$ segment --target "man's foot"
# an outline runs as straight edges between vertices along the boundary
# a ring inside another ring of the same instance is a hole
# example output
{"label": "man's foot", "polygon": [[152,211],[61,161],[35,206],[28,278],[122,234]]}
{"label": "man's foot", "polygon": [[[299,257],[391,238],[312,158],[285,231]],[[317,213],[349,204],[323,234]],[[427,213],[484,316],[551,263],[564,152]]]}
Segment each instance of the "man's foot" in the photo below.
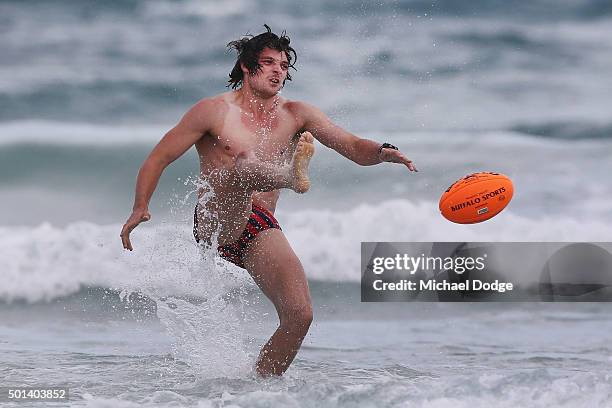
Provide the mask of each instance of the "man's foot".
{"label": "man's foot", "polygon": [[314,154],[315,149],[314,144],[314,138],[310,132],[303,132],[299,140],[292,160],[291,179],[291,189],[300,194],[307,192],[310,187],[310,181],[308,175],[308,167],[310,160]]}

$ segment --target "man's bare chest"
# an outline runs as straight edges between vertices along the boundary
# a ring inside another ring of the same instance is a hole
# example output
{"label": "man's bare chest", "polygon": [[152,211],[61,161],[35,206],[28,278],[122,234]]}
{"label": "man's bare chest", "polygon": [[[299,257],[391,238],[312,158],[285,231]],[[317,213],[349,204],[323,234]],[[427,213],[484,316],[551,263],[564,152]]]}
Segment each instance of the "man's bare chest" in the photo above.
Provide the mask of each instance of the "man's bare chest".
{"label": "man's bare chest", "polygon": [[254,116],[236,109],[227,113],[218,129],[214,130],[213,136],[217,145],[217,149],[221,149],[225,154],[237,155],[243,152],[253,153],[262,160],[271,161],[278,161],[289,151],[294,151],[296,140],[296,134],[299,130],[296,121],[290,115],[282,113],[255,118]]}

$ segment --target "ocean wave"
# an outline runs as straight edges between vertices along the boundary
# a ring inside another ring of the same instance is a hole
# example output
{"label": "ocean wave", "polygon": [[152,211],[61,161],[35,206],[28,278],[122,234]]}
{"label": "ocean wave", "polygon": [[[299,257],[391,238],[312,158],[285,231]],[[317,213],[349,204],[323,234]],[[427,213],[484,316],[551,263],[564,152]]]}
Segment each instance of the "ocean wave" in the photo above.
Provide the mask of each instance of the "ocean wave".
{"label": "ocean wave", "polygon": [[[147,118],[159,122],[160,118],[178,120],[182,114],[181,109],[185,110],[213,89],[224,89],[224,80],[216,80],[216,86],[204,83],[173,84],[168,81],[141,83],[134,81],[110,80],[112,81],[96,80],[89,84],[80,84],[72,82],[55,81],[51,84],[44,84],[32,90],[21,89],[16,93],[0,93],[0,104],[4,107],[0,114],[0,121],[10,121],[35,118],[54,120],[60,119],[67,120],[78,118],[78,121],[87,121],[92,123],[131,122],[135,116]],[[38,112],[34,116],[31,112]]]}
{"label": "ocean wave", "polygon": [[555,121],[553,122],[537,122],[529,124],[518,124],[510,128],[511,131],[533,136],[573,141],[591,139],[612,139],[612,123],[593,123],[578,121]]}
{"label": "ocean wave", "polygon": [[[217,258],[203,258],[192,238],[190,223],[181,224],[143,225],[133,233],[134,252],[123,251],[119,237],[120,225],[102,225],[80,222],[61,228],[46,224],[35,227],[0,227],[0,262],[2,269],[3,284],[0,288],[0,301],[45,302],[79,292],[84,287],[100,287],[167,295],[205,296],[236,286],[253,285],[247,273]],[[309,279],[316,281],[358,282],[360,278],[360,243],[369,241],[608,241],[610,235],[605,223],[585,222],[571,217],[531,219],[519,216],[508,209],[491,221],[475,225],[459,225],[448,222],[439,215],[436,202],[415,203],[403,200],[392,200],[373,205],[362,205],[340,212],[322,209],[277,213],[284,231],[304,266]],[[220,288],[215,276],[224,276],[226,289]]]}
{"label": "ocean wave", "polygon": [[[287,29],[300,56],[293,82],[282,91],[289,97],[314,103],[333,116],[351,125],[387,129],[506,128],[508,123],[553,120],[610,120],[606,111],[609,63],[604,57],[610,46],[610,19],[532,22],[530,18],[539,11],[577,13],[582,3],[571,1],[553,4],[542,0],[520,6],[495,3],[460,4],[456,2],[387,1],[367,4],[353,1],[330,4],[320,1],[303,5],[264,0],[249,2],[237,0],[220,8],[207,1],[142,1],[98,3],[65,1],[2,3],[3,34],[0,38],[4,58],[0,64],[0,121],[40,118],[62,121],[87,121],[95,123],[155,123],[175,121],[199,98],[222,92],[236,55],[224,52],[227,42],[248,32],[257,33],[268,18],[284,22],[273,29]],[[530,15],[525,18],[507,18],[511,10]],[[587,3],[594,9],[609,7],[594,0]],[[405,40],[409,46],[396,46]]]}
{"label": "ocean wave", "polygon": [[[178,117],[164,123],[156,124],[134,124],[126,123],[102,124],[79,121],[72,122],[48,120],[15,120],[0,123],[0,151],[9,149],[50,148],[68,148],[75,147],[112,149],[118,147],[133,147],[148,150],[178,121]],[[372,128],[361,133],[394,139],[397,143],[405,142],[418,143],[435,143],[441,146],[467,143],[476,140],[480,143],[495,145],[503,144],[512,145],[537,146],[541,148],[563,146],[565,141],[571,140],[608,139],[612,138],[612,122],[590,122],[577,120],[569,121],[548,121],[516,122],[508,126],[505,130],[464,128],[429,130],[424,130],[419,128],[388,131]],[[541,136],[549,138],[548,143],[543,143]],[[11,154],[27,153],[22,151]],[[556,138],[558,143],[554,144]]]}
{"label": "ocean wave", "polygon": [[[327,208],[338,211],[359,203],[375,204],[381,201],[396,198],[416,201],[435,202],[449,185],[461,177],[477,171],[494,171],[503,173],[512,178],[518,193],[510,208],[518,215],[531,217],[556,216],[608,222],[612,217],[606,198],[612,191],[606,175],[611,171],[609,157],[612,151],[612,138],[566,140],[558,138],[533,136],[512,131],[415,131],[387,132],[373,130],[359,134],[373,140],[384,140],[399,146],[421,171],[409,174],[402,166],[383,165],[364,168],[344,159],[335,152],[317,144],[317,151],[311,166],[312,188],[308,195],[298,196],[289,192],[283,193],[279,209]],[[0,198],[6,210],[0,213],[0,225],[33,226],[46,221],[65,226],[79,220],[88,220],[101,224],[112,223],[124,218],[133,198],[134,179],[144,159],[170,126],[121,127],[45,122],[14,122],[0,127],[0,165]],[[193,183],[198,173],[198,162],[195,149],[191,149],[166,169],[159,181],[151,208],[158,220],[175,211],[181,212],[186,203],[193,200]]]}

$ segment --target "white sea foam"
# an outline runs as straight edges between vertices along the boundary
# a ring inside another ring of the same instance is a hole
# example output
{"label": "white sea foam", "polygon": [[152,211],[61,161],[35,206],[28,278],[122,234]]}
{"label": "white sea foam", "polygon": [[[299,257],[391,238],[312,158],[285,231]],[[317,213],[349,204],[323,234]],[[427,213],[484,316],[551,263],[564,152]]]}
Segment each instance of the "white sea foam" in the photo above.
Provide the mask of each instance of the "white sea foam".
{"label": "white sea foam", "polygon": [[0,147],[18,143],[30,143],[46,145],[87,146],[112,146],[130,144],[145,144],[150,145],[157,142],[170,129],[159,126],[131,126],[104,125],[85,123],[71,123],[40,120],[17,121],[5,122],[0,125]]}
{"label": "white sea foam", "polygon": [[[342,385],[338,377],[320,378],[315,374],[298,380],[288,379],[275,386],[262,384],[256,389],[234,393],[225,391],[216,396],[202,399],[192,396],[187,397],[170,391],[159,391],[150,396],[130,399],[96,397],[90,394],[85,395],[86,406],[93,408],[115,407],[124,408],[172,406],[195,406],[204,408],[220,406],[243,407],[259,406],[308,407],[313,406],[313,400],[317,405],[340,407],[350,406],[359,407],[375,406],[380,407],[465,408],[487,408],[493,406],[501,408],[528,407],[590,408],[608,406],[610,402],[610,380],[608,376],[577,371],[563,376],[555,375],[545,369],[517,372],[507,371],[451,376],[446,374],[443,378],[413,377],[405,378],[383,370],[378,377],[362,378],[370,374],[368,370],[361,369],[359,380],[354,380],[355,384]],[[232,389],[228,382],[223,389]],[[345,372],[341,378],[350,376]],[[293,382],[301,385],[292,387]]]}
{"label": "white sea foam", "polygon": [[170,2],[164,1],[153,1],[145,3],[142,9],[145,17],[152,18],[168,18],[187,17],[191,16],[196,17],[201,17],[218,18],[244,14],[249,12],[252,8],[253,4],[243,0],[231,0],[224,4],[224,7],[220,7],[215,1],[199,1],[189,0],[187,1]]}

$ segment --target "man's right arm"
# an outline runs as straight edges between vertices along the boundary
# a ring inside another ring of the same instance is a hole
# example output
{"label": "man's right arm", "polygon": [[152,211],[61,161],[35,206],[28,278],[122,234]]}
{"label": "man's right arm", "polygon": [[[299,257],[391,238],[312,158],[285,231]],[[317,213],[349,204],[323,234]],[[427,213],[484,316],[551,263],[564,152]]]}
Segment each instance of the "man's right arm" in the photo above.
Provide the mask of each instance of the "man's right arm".
{"label": "man's right arm", "polygon": [[163,170],[192,146],[205,134],[210,130],[215,107],[215,103],[208,98],[199,102],[190,109],[176,126],[168,132],[164,136],[151,152],[140,168],[137,179],[134,204],[132,213],[124,225],[120,235],[122,239],[123,247],[131,251],[133,249],[129,237],[130,232],[143,221],[148,221],[151,217],[148,208],[149,202],[162,174]]}

